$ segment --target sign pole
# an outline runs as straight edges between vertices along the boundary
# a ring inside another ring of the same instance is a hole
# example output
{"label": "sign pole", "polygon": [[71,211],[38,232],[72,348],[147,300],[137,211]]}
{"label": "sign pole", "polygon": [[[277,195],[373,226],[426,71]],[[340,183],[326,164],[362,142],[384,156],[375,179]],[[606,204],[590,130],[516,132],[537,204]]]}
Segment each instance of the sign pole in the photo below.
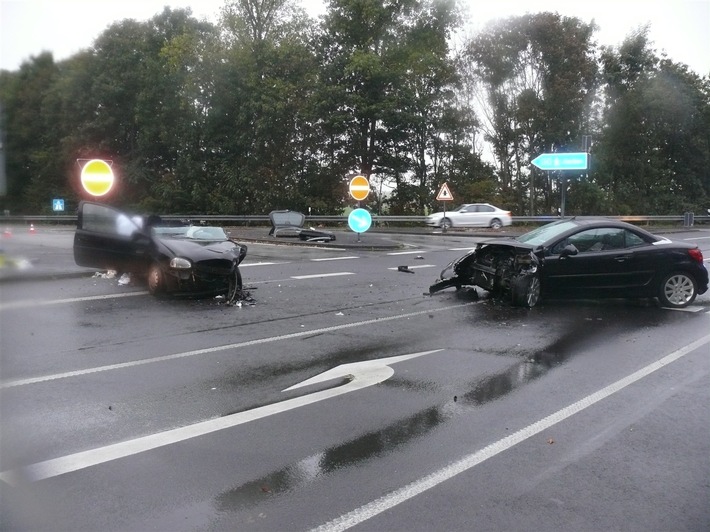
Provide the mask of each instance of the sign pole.
{"label": "sign pole", "polygon": [[[361,241],[361,232],[358,231],[357,234],[357,242],[360,243]],[[361,208],[361,204],[359,200],[357,203],[357,207],[358,209]]]}

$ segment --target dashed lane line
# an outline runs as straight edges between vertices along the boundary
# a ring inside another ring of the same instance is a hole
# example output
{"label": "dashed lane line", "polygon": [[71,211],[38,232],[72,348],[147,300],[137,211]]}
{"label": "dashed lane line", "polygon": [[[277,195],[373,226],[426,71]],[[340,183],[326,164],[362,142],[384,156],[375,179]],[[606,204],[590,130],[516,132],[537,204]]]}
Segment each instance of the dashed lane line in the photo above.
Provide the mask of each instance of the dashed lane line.
{"label": "dashed lane line", "polygon": [[345,256],[343,257],[334,257],[318,258],[310,259],[311,262],[323,262],[327,261],[346,260],[358,259],[361,257],[353,256]]}

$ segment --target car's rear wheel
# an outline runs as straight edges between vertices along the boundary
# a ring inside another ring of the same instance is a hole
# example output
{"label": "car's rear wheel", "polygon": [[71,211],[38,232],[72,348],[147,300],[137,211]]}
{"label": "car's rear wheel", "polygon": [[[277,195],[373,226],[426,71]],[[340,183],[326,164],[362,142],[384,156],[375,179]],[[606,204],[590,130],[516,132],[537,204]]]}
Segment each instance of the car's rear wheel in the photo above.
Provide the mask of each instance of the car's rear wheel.
{"label": "car's rear wheel", "polygon": [[443,229],[447,229],[452,227],[452,224],[450,219],[448,218],[443,218],[439,224],[439,227]]}
{"label": "car's rear wheel", "polygon": [[697,284],[694,278],[690,275],[683,272],[674,272],[664,277],[661,283],[658,297],[662,306],[674,308],[684,308],[691,304],[695,299],[697,295]]}
{"label": "car's rear wheel", "polygon": [[526,274],[518,277],[513,280],[511,284],[512,305],[517,306],[532,308],[539,302],[541,290],[540,280],[538,274]]}
{"label": "car's rear wheel", "polygon": [[151,295],[159,295],[165,292],[165,280],[163,272],[158,263],[153,262],[148,271],[147,280],[148,290]]}
{"label": "car's rear wheel", "polygon": [[500,219],[496,218],[494,218],[490,223],[490,228],[495,229],[499,229],[502,227],[502,223]]}

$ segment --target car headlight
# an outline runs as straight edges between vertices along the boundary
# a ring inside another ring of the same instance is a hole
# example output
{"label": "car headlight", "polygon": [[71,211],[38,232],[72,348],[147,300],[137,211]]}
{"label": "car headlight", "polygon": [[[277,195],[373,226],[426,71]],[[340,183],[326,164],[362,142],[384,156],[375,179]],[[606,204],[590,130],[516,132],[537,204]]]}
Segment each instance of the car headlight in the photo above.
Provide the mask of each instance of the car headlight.
{"label": "car headlight", "polygon": [[187,259],[179,257],[176,257],[171,259],[170,263],[170,267],[176,269],[188,269],[192,268],[191,262]]}

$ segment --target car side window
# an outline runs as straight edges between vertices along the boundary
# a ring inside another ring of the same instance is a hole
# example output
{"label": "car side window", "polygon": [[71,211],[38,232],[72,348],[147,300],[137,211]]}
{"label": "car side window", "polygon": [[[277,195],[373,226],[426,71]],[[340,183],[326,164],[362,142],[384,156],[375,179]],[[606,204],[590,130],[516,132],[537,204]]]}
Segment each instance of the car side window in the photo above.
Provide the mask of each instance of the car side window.
{"label": "car side window", "polygon": [[95,232],[102,233],[115,234],[117,224],[116,219],[119,212],[102,205],[92,204],[86,203],[82,209],[82,229]]}
{"label": "car side window", "polygon": [[82,220],[81,225],[84,230],[105,234],[126,236],[129,237],[140,230],[143,220],[139,217],[130,218],[125,214],[106,206],[92,203],[83,204],[82,213]]}
{"label": "car side window", "polygon": [[625,230],[625,246],[628,248],[640,246],[646,244],[646,241],[636,234],[630,231]]}
{"label": "car side window", "polygon": [[479,212],[494,212],[494,209],[490,206],[486,205],[482,205],[478,207]]}
{"label": "car side window", "polygon": [[554,245],[551,249],[551,254],[559,254],[567,245],[571,244],[575,246],[580,253],[607,251],[625,248],[625,230],[618,228],[595,228],[581,231],[566,238]]}

